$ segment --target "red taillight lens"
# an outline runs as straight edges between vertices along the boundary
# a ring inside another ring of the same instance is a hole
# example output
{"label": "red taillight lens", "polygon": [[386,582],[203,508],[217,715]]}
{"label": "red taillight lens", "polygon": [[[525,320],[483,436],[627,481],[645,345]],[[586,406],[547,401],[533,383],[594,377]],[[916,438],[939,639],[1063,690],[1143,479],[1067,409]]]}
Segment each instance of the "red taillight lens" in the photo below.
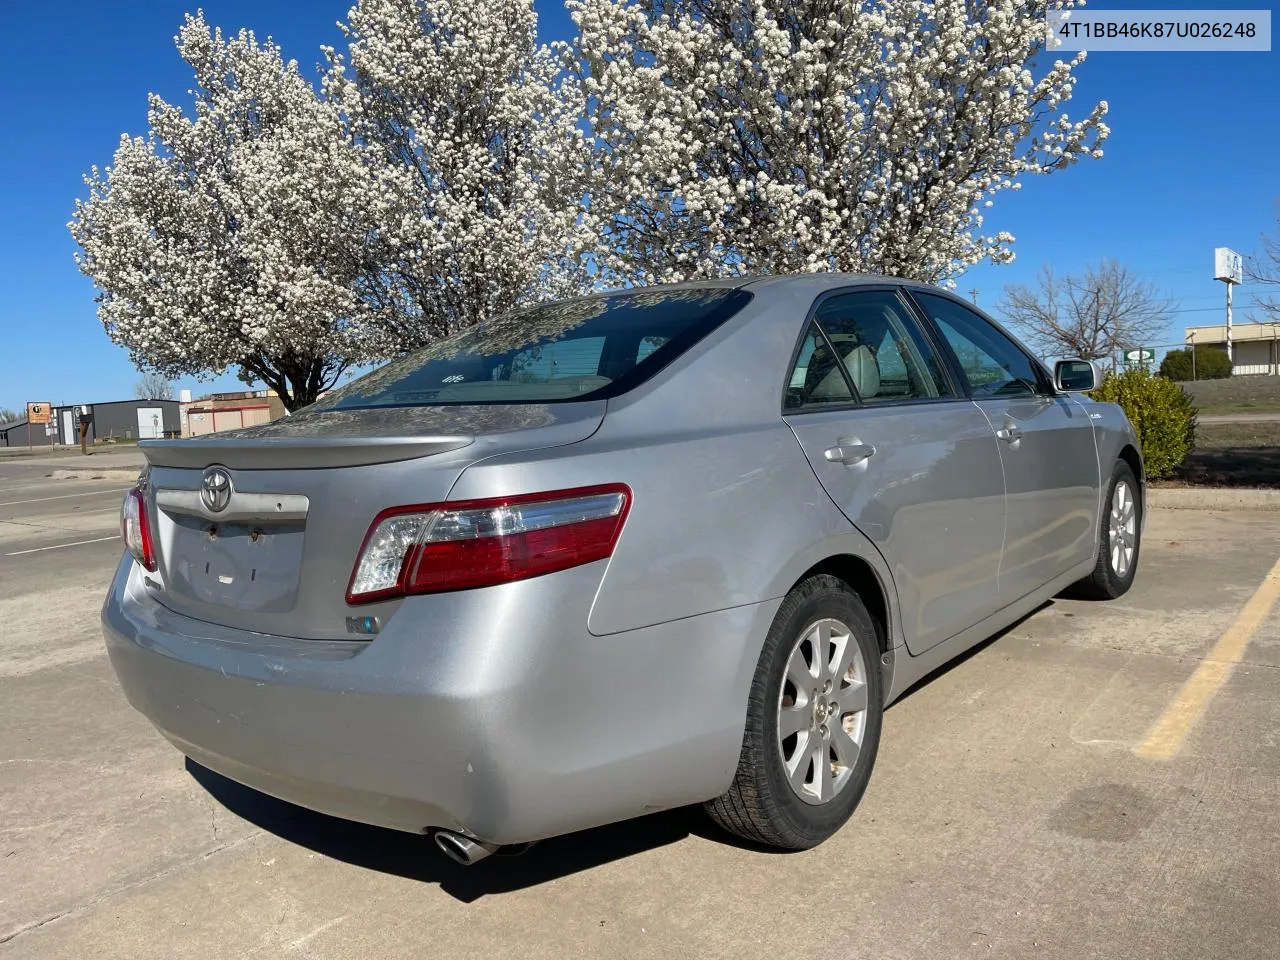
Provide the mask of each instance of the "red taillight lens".
{"label": "red taillight lens", "polygon": [[542,575],[611,556],[630,504],[630,490],[620,484],[487,500],[391,508],[376,516],[362,545],[345,598],[352,604],[402,595],[482,587]]}
{"label": "red taillight lens", "polygon": [[154,572],[157,568],[153,546],[152,533],[144,495],[136,486],[126,493],[121,510],[121,534],[129,552],[146,570]]}

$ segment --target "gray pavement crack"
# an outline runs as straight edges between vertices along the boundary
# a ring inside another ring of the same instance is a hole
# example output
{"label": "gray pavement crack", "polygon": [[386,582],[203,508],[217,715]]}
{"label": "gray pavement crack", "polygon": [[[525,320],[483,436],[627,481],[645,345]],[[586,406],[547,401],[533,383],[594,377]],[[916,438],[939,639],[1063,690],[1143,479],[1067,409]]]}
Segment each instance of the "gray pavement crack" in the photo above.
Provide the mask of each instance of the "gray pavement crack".
{"label": "gray pavement crack", "polygon": [[5,935],[0,936],[0,946],[15,939],[19,936],[53,922],[66,916],[72,912],[75,908],[71,908],[21,927]]}
{"label": "gray pavement crack", "polygon": [[0,946],[9,943],[26,934],[66,917],[79,914],[132,890],[142,887],[214,856],[224,851],[238,847],[265,834],[266,830],[258,829],[240,838],[217,846],[200,854],[180,861],[147,876],[119,886],[57,913],[25,924],[7,933],[0,934]]}

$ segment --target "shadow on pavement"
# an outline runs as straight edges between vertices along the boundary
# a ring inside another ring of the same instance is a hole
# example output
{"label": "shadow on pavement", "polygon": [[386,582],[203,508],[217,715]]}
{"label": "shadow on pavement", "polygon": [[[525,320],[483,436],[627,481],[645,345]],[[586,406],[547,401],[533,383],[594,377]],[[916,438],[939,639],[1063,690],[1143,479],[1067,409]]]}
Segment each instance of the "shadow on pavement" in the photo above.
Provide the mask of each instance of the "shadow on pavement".
{"label": "shadow on pavement", "polygon": [[[432,838],[363,824],[318,813],[255,791],[187,759],[185,768],[199,784],[232,813],[285,840],[331,858],[368,869],[440,886],[443,891],[463,902],[471,903],[482,897],[524,889],[683,840],[692,835],[766,854],[785,855],[785,851],[753,844],[722,831],[696,806],[667,811],[543,841],[517,857],[495,855],[469,868],[447,859],[437,848]],[[922,678],[902,695],[908,697],[983,651],[1035,613],[1053,605],[1049,601],[1030,614]]]}
{"label": "shadow on pavement", "polygon": [[1280,488],[1280,446],[1251,446],[1241,445],[1199,449],[1190,452],[1183,464],[1175,471],[1175,479],[1192,485],[1261,488]]}
{"label": "shadow on pavement", "polygon": [[[970,660],[985,651],[999,640],[1041,612],[1054,606],[1055,600],[1048,600],[1000,631],[982,640],[922,677],[910,686],[887,708],[886,712],[896,705]],[[1070,599],[1069,593],[1065,592],[1058,596]]]}
{"label": "shadow on pavement", "polygon": [[734,845],[741,842],[716,828],[699,808],[691,807],[658,813],[541,842],[519,857],[493,856],[471,867],[464,867],[447,858],[437,848],[432,838],[356,823],[308,810],[250,789],[187,759],[186,767],[191,776],[230,812],[285,840],[331,858],[368,869],[440,886],[443,891],[463,902],[471,903],[482,897],[527,888],[677,842],[691,835],[703,836]]}

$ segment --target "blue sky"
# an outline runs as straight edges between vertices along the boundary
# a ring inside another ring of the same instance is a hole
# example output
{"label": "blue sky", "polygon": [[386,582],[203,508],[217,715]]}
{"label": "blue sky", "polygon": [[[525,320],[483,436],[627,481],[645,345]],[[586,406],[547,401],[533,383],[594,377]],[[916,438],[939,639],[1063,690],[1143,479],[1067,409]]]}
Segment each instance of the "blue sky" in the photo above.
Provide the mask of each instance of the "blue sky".
{"label": "blue sky", "polygon": [[[1274,230],[1280,179],[1280,60],[1276,52],[1235,54],[1181,53],[1094,53],[1079,74],[1074,112],[1082,116],[1097,98],[1110,101],[1112,136],[1103,159],[1026,183],[1021,193],[1001,195],[987,222],[992,230],[1008,229],[1018,238],[1016,262],[1007,266],[979,265],[957,282],[962,291],[976,286],[982,306],[994,306],[1005,283],[1029,281],[1045,262],[1066,273],[1104,256],[1114,257],[1160,284],[1180,305],[1165,341],[1181,341],[1182,325],[1221,322],[1223,287],[1212,279],[1212,249],[1222,244],[1249,253],[1263,231]],[[5,11],[5,35],[21,40],[5,47],[8,72],[0,134],[0,404],[18,409],[28,401],[97,402],[130,397],[138,376],[124,351],[110,343],[96,318],[91,285],[73,265],[74,246],[65,227],[89,165],[108,163],[121,133],[144,134],[148,90],[183,104],[191,80],[171,41],[191,1],[139,0],[115,4],[77,2],[15,5]],[[304,66],[318,62],[320,44],[341,44],[335,22],[344,17],[350,0],[205,0],[206,18],[230,31],[246,26],[275,39]],[[565,38],[572,28],[559,0],[538,0],[544,37]],[[233,375],[209,383],[179,382],[197,392],[240,387]],[[1237,293],[1237,320],[1248,320],[1248,286]],[[1112,3],[1105,7],[1134,9],[1138,3]]]}

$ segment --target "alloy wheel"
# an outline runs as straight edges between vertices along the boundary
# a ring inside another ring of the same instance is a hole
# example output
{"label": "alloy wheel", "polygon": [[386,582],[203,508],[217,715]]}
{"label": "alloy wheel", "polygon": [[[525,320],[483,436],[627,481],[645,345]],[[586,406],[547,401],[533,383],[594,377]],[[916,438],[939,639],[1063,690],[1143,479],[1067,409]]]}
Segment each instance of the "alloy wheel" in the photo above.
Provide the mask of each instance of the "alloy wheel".
{"label": "alloy wheel", "polygon": [[787,780],[793,790],[805,803],[820,804],[830,801],[848,785],[862,747],[868,704],[867,667],[860,646],[850,627],[838,620],[827,618],[815,622],[801,633],[788,658],[777,711],[778,748]]}
{"label": "alloy wheel", "polygon": [[1136,504],[1130,485],[1122,479],[1115,486],[1112,496],[1109,524],[1109,546],[1111,567],[1117,577],[1125,578],[1132,564],[1137,542]]}

